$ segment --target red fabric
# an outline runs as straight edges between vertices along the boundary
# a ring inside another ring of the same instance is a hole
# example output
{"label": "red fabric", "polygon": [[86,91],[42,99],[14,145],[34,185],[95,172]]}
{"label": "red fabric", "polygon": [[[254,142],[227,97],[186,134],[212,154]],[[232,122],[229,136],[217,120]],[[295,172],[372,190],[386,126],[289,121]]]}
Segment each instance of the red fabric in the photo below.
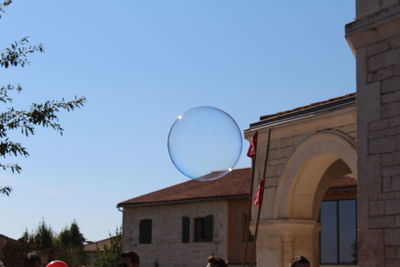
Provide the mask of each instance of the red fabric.
{"label": "red fabric", "polygon": [[251,141],[250,144],[247,154],[248,157],[254,158],[256,155],[257,142],[258,132],[256,132],[253,136]]}
{"label": "red fabric", "polygon": [[265,185],[265,181],[263,178],[260,183],[258,187],[254,198],[253,201],[256,206],[260,206],[263,200],[263,197]]}

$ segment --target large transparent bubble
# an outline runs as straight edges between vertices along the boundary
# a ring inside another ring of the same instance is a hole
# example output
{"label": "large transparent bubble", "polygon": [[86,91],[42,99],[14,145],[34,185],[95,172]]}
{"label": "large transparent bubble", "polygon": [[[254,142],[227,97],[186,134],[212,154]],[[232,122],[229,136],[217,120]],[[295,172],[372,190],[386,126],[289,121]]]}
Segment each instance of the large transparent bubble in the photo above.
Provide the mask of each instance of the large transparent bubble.
{"label": "large transparent bubble", "polygon": [[203,181],[208,181],[220,178],[230,172],[236,164],[241,154],[242,148],[242,137],[241,132],[237,124],[231,116],[225,112],[214,107],[204,106],[191,109],[179,116],[171,127],[168,138],[168,149],[171,160],[179,171],[186,176],[192,179]]}

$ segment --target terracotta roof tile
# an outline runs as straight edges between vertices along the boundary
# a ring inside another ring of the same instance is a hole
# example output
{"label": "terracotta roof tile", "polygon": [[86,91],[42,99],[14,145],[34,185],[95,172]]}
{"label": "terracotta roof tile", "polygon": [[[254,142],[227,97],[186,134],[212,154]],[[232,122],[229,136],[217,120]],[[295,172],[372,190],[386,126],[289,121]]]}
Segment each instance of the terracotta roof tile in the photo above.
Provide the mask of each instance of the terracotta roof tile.
{"label": "terracotta roof tile", "polygon": [[335,182],[330,185],[330,189],[334,189],[350,187],[356,187],[357,185],[357,180],[354,178],[349,176],[345,176],[341,178],[336,180]]}
{"label": "terracotta roof tile", "polygon": [[250,168],[245,168],[243,169],[238,169],[234,170],[222,178],[212,181],[205,182],[201,181],[192,180],[166,188],[119,203],[118,206],[122,206],[132,204],[146,204],[164,202],[170,202],[195,199],[210,198],[219,198],[246,195],[249,193],[250,179]]}
{"label": "terracotta roof tile", "polygon": [[[224,198],[246,196],[250,193],[250,182],[251,168],[244,168],[242,169],[235,169],[227,175],[217,180],[206,182],[192,180],[172,186],[140,196],[124,201],[118,204],[118,206],[137,205],[147,205],[163,203],[196,200],[215,198]],[[331,188],[339,188],[356,186],[356,180],[350,177],[343,177],[331,185]]]}

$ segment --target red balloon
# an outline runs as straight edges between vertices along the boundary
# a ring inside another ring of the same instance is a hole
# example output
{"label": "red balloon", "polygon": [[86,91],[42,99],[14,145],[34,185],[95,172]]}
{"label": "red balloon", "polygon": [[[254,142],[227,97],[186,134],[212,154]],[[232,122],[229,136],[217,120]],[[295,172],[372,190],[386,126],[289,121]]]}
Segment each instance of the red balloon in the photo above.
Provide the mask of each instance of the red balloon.
{"label": "red balloon", "polygon": [[47,264],[46,267],[68,267],[68,265],[64,262],[60,260],[57,260],[53,261]]}

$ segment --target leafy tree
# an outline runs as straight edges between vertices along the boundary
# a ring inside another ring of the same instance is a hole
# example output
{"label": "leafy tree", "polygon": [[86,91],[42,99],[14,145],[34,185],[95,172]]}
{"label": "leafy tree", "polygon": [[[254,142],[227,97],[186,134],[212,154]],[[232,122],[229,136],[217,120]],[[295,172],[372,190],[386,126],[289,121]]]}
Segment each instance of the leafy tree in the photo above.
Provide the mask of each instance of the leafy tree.
{"label": "leafy tree", "polygon": [[115,235],[113,236],[110,234],[110,245],[105,245],[102,247],[97,247],[98,255],[96,261],[96,266],[103,267],[117,266],[119,261],[119,259],[121,252],[121,245],[122,233],[121,228],[117,228],[115,232]]}
{"label": "leafy tree", "polygon": [[63,260],[72,266],[77,266],[85,262],[84,245],[85,239],[82,233],[80,232],[79,227],[75,221],[67,228],[63,229],[55,240],[54,253],[55,258]]}
{"label": "leafy tree", "polygon": [[51,256],[51,259],[59,259],[65,261],[70,266],[79,266],[85,262],[84,245],[85,239],[79,228],[78,224],[74,220],[69,227],[64,228],[59,234],[55,234],[53,230],[43,221],[39,223],[39,224],[36,230],[31,233],[26,229],[20,240],[25,241],[26,244],[32,249],[38,250]]}
{"label": "leafy tree", "polygon": [[45,249],[49,249],[53,248],[53,239],[54,235],[53,231],[50,226],[46,225],[47,224],[44,221],[40,222],[38,227],[34,235],[33,234],[33,238],[34,246],[35,244],[38,248]]}
{"label": "leafy tree", "polygon": [[[53,100],[49,100],[38,104],[34,102],[28,110],[21,110],[15,109],[12,105],[13,98],[12,94],[22,91],[22,86],[18,84],[7,84],[0,87],[0,103],[2,103],[4,112],[0,112],[0,157],[5,158],[11,156],[15,157],[20,156],[28,157],[29,153],[23,145],[10,139],[10,134],[15,131],[19,131],[23,135],[28,137],[34,135],[37,127],[51,128],[61,134],[63,133],[63,129],[61,125],[58,121],[58,115],[61,110],[70,111],[83,106],[86,100],[84,97],[76,97],[71,100],[62,99],[57,101]],[[12,43],[0,53],[0,68],[23,67],[29,64],[28,55],[35,53],[44,53],[44,48],[42,44],[34,45],[30,45],[29,37],[24,37],[20,40]],[[14,172],[20,173],[21,167],[17,164],[0,162],[0,168]],[[13,0],[3,0],[0,4],[0,19],[4,13],[4,9],[11,4]],[[11,190],[10,186],[0,186],[0,194],[10,195]]]}

